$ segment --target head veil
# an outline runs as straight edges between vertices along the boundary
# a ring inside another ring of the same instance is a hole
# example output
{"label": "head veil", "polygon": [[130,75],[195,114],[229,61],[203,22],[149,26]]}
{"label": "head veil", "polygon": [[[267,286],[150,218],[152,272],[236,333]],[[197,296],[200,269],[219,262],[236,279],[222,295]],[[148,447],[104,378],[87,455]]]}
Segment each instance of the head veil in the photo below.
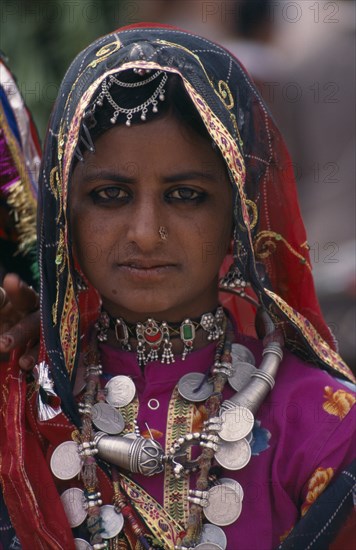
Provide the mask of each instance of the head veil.
{"label": "head veil", "polygon": [[[234,211],[236,231],[235,244],[236,262],[243,276],[251,285],[251,290],[269,313],[277,327],[283,332],[287,348],[318,366],[342,376],[352,378],[352,374],[336,352],[333,338],[321,314],[315,293],[305,231],[300,215],[292,166],[282,138],[264,104],[244,68],[227,50],[205,39],[172,27],[146,24],[121,29],[97,40],[76,57],[65,75],[50,121],[44,152],[40,179],[39,224],[42,318],[42,359],[47,359],[51,366],[57,392],[61,398],[64,411],[77,423],[78,417],[72,395],[72,391],[80,349],[80,339],[89,323],[91,313],[98,311],[98,298],[92,288],[77,297],[75,272],[67,214],[69,178],[83,114],[104,78],[111,74],[134,68],[159,69],[180,75],[187,91],[212,138],[223,155],[231,176],[235,200]],[[235,316],[243,310],[240,299],[230,295],[223,301]],[[240,316],[240,331],[248,332],[249,323]]]}

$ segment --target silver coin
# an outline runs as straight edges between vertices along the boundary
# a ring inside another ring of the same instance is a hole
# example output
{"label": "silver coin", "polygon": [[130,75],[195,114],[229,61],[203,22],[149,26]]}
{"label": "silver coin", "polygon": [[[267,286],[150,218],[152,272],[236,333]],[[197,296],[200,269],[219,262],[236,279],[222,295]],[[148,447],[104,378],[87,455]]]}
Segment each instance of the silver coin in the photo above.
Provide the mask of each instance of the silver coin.
{"label": "silver coin", "polygon": [[219,545],[215,543],[211,542],[201,542],[203,543],[199,543],[196,547],[195,545],[194,550],[223,550],[223,548]]}
{"label": "silver coin", "polygon": [[61,494],[61,500],[67,517],[70,525],[72,528],[77,527],[83,523],[87,516],[87,512],[84,508],[84,493],[81,489],[77,488],[69,488]]}
{"label": "silver coin", "polygon": [[102,537],[105,539],[110,539],[114,537],[120,533],[122,529],[124,524],[124,520],[123,516],[120,512],[116,512],[113,505],[105,505],[101,507],[101,515],[103,523],[103,528]]}
{"label": "silver coin", "polygon": [[232,346],[231,354],[233,359],[233,363],[235,361],[246,362],[255,365],[255,358],[252,352],[246,347],[240,344],[234,343]]}
{"label": "silver coin", "polygon": [[[207,523],[203,525],[201,540],[200,543],[212,543],[217,545],[221,550],[225,550],[227,545],[227,540],[226,536],[224,532],[221,528],[216,525],[211,524]],[[199,546],[195,548],[199,548]]]}
{"label": "silver coin", "polygon": [[79,538],[75,538],[74,541],[75,546],[76,550],[92,550],[93,547],[86,541],[83,539]]}
{"label": "silver coin", "polygon": [[217,485],[208,490],[208,505],[202,509],[205,516],[209,522],[219,526],[224,526],[232,524],[240,515],[242,508],[242,503],[237,492],[233,488],[226,485]]}
{"label": "silver coin", "polygon": [[125,426],[125,422],[121,413],[112,406],[107,403],[99,402],[94,405],[91,410],[92,420],[97,429],[111,435],[115,435],[121,433]]}
{"label": "silver coin", "polygon": [[219,432],[219,437],[225,441],[236,441],[245,437],[251,432],[254,424],[254,417],[251,411],[244,406],[236,405],[233,409],[229,409],[223,412],[221,416],[222,422],[222,426]]}
{"label": "silver coin", "polygon": [[82,466],[80,457],[78,453],[78,449],[77,444],[73,441],[66,441],[58,446],[54,451],[51,457],[50,466],[52,473],[59,479],[64,480],[68,480],[73,478],[79,474]]}
{"label": "silver coin", "polygon": [[[188,401],[197,402],[203,401],[207,399],[213,392],[213,384],[206,380],[202,383],[205,377],[204,373],[194,372],[190,372],[182,377],[179,381],[178,386],[178,390],[181,396]],[[197,390],[198,386],[200,388]]]}
{"label": "silver coin", "polygon": [[219,482],[222,484],[227,485],[233,487],[238,493],[241,500],[242,501],[244,497],[244,492],[242,487],[239,482],[231,478],[225,477],[221,478],[220,477]]}
{"label": "silver coin", "polygon": [[135,395],[136,391],[135,385],[131,378],[127,376],[123,375],[117,375],[109,380],[105,386],[107,391],[106,400],[109,404],[115,407],[124,407],[128,405],[133,399]]}
{"label": "silver coin", "polygon": [[232,388],[236,391],[240,391],[247,385],[250,380],[253,373],[257,371],[256,367],[249,363],[245,362],[233,361],[233,371],[232,375],[228,378],[228,382]]}
{"label": "silver coin", "polygon": [[246,439],[239,439],[241,440],[230,442],[224,442],[220,444],[218,449],[215,454],[215,458],[218,463],[226,469],[231,470],[238,470],[246,466],[250,460],[251,456],[251,448],[249,444]]}

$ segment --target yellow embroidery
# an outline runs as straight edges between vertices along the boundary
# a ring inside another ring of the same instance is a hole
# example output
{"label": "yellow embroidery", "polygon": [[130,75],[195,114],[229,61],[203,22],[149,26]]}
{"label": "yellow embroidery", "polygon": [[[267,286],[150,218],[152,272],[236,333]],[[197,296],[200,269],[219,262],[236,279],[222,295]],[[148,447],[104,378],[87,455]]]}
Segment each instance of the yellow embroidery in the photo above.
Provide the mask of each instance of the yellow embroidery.
{"label": "yellow embroidery", "polygon": [[65,268],[66,264],[65,245],[64,240],[64,233],[62,228],[59,233],[59,239],[55,261],[56,267],[56,297],[55,302],[52,307],[52,318],[54,326],[57,324],[58,311],[59,297],[59,277],[63,272]]}
{"label": "yellow embroidery", "polygon": [[[171,395],[168,409],[165,448],[166,454],[171,447],[176,439],[192,431],[193,418],[195,407],[192,403],[188,403],[180,397],[176,386]],[[179,522],[183,525],[187,522],[189,510],[188,502],[189,478],[186,476],[180,479],[175,479],[171,465],[166,466],[164,476],[164,509]]]}
{"label": "yellow embroidery", "polygon": [[220,80],[218,84],[219,93],[225,105],[229,110],[233,108],[234,106],[234,100],[228,85],[225,81],[221,80]]}
{"label": "yellow embroidery", "polygon": [[173,516],[170,516],[166,509],[161,506],[157,501],[147,493],[132,480],[121,474],[121,479],[120,484],[138,512],[149,525],[153,534],[164,548],[168,550],[173,550],[178,542],[182,528]]}
{"label": "yellow embroidery", "polygon": [[304,257],[304,256],[295,250],[281,234],[271,231],[264,230],[257,234],[254,240],[254,248],[256,256],[256,259],[264,259],[271,255],[275,251],[277,247],[277,242],[280,242],[284,244],[292,254],[299,258],[300,262],[308,267],[311,272],[311,267],[308,261]]}
{"label": "yellow embroidery", "polygon": [[[279,296],[267,288],[263,288],[266,293],[281,310],[281,311],[285,313],[292,322],[300,331],[318,357],[321,357],[326,364],[348,377],[351,381],[356,382],[356,379],[352,372],[337,353],[333,351],[321,337],[312,324],[304,317],[290,306]],[[290,344],[293,344],[293,340],[287,339]],[[293,347],[297,348],[297,344]]]}
{"label": "yellow embroidery", "polygon": [[72,375],[77,348],[77,340],[79,316],[78,315],[78,307],[76,301],[72,280],[70,276],[68,276],[60,324],[60,338],[65,364],[70,377]]}
{"label": "yellow embroidery", "polygon": [[251,214],[250,227],[251,231],[256,226],[258,219],[258,211],[257,206],[252,200],[248,199],[246,199],[246,204]]}
{"label": "yellow embroidery", "polygon": [[351,394],[344,390],[340,389],[334,392],[332,388],[327,385],[324,389],[324,397],[325,401],[322,406],[323,406],[324,411],[341,419],[343,419],[348,413],[356,401],[356,398]]}
{"label": "yellow embroidery", "polygon": [[19,240],[18,247],[18,251],[22,253],[26,253],[36,241],[36,213],[37,207],[36,200],[31,185],[30,179],[26,169],[25,161],[19,145],[14,137],[3,110],[0,104],[0,126],[3,132],[17,171],[19,177],[17,182],[8,187],[6,191],[8,205],[10,206]]}
{"label": "yellow embroidery", "polygon": [[308,492],[304,504],[302,505],[301,512],[302,516],[304,516],[310,507],[316,500],[325,489],[334,475],[334,471],[332,467],[326,468],[318,467],[314,472],[309,480],[308,485]]}
{"label": "yellow embroidery", "polygon": [[96,54],[97,59],[96,59],[89,64],[89,66],[95,68],[98,64],[99,63],[103,61],[108,57],[120,49],[121,45],[121,41],[117,39],[117,40],[102,47]]}
{"label": "yellow embroidery", "polygon": [[50,184],[51,190],[56,200],[59,204],[59,208],[58,213],[56,220],[57,224],[58,224],[62,215],[63,210],[62,205],[62,188],[61,179],[59,174],[59,170],[58,166],[56,166],[51,170],[50,175]]}

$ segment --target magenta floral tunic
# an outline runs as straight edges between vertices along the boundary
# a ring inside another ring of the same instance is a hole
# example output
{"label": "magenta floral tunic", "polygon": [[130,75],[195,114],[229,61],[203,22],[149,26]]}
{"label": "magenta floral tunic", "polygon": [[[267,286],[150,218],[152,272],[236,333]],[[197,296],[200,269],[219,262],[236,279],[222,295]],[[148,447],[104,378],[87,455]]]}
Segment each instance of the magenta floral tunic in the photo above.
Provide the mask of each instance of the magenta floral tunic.
{"label": "magenta floral tunic", "polygon": [[[352,436],[355,425],[355,397],[350,388],[327,373],[304,362],[286,351],[273,390],[262,405],[256,416],[252,442],[252,458],[246,467],[238,471],[223,470],[222,477],[233,478],[241,484],[244,492],[241,515],[235,523],[223,528],[227,537],[229,550],[270,550],[280,543],[329,483],[355,456],[355,444]],[[150,429],[154,438],[165,448],[169,448],[176,438],[185,433],[199,430],[204,420],[204,407],[200,404],[189,404],[178,396],[176,385],[181,377],[189,372],[206,372],[214,362],[214,344],[194,352],[184,362],[178,357],[173,365],[163,365],[159,362],[152,362],[146,365],[144,372],[139,367],[134,353],[119,351],[107,345],[101,345],[105,379],[121,373],[132,377],[137,389],[138,409],[137,421],[142,435],[148,435]],[[133,476],[136,481],[170,513],[183,524],[187,518],[188,504],[187,500],[188,482],[177,481],[167,472],[149,478],[139,475]],[[244,339],[241,343],[245,345],[254,353],[257,366],[261,360],[262,344],[254,339]],[[235,391],[226,386],[224,398],[231,396]],[[190,488],[194,488],[195,475],[191,475]]]}

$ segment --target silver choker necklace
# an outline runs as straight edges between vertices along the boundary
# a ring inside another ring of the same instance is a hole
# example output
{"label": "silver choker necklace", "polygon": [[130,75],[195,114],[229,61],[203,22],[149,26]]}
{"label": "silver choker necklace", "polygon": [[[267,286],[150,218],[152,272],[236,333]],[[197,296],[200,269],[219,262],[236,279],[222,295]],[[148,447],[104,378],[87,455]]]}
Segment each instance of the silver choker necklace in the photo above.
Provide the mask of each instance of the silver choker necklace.
{"label": "silver choker necklace", "polygon": [[217,341],[223,333],[223,325],[226,317],[222,307],[218,307],[215,312],[204,313],[200,318],[194,319],[187,318],[180,323],[157,322],[150,317],[144,322],[133,324],[126,322],[122,317],[114,318],[103,309],[96,324],[98,342],[107,342],[109,329],[114,330],[116,339],[123,350],[131,351],[130,338],[137,340],[137,359],[140,366],[145,366],[148,362],[160,360],[162,364],[170,364],[175,362],[172,346],[172,339],[180,339],[183,345],[182,360],[193,350],[197,331],[201,329],[206,332],[208,341]]}

